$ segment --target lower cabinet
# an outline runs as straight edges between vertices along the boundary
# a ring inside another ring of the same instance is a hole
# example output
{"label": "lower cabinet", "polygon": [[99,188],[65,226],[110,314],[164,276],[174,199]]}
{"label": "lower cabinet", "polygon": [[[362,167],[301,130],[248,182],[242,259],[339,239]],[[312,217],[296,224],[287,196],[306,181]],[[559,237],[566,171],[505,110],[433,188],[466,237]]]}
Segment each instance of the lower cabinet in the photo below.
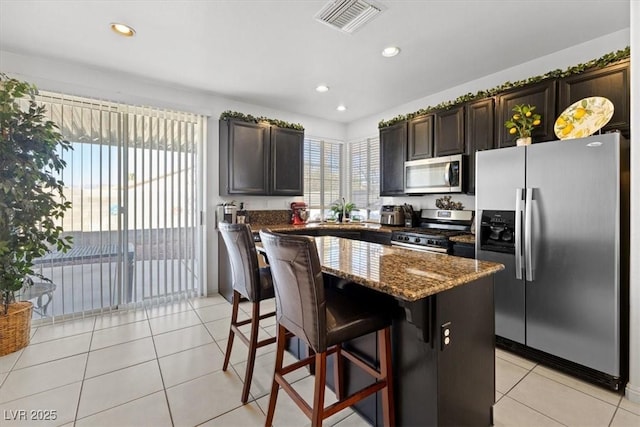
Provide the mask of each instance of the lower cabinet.
{"label": "lower cabinet", "polygon": [[218,233],[218,293],[224,297],[228,302],[232,303],[233,299],[232,274],[231,267],[227,250],[222,234]]}
{"label": "lower cabinet", "polygon": [[[469,284],[455,288],[412,303],[408,303],[390,298],[388,306],[393,312],[392,337],[393,343],[392,358],[394,378],[394,394],[396,426],[433,426],[492,425],[495,384],[495,351],[493,289],[493,277],[485,277]],[[372,333],[344,344],[345,348],[358,354],[376,368],[379,364],[379,358],[376,333]],[[345,358],[343,371],[345,392],[348,395],[376,381]],[[374,426],[382,426],[382,398],[378,393],[353,406],[354,410]],[[332,372],[334,360],[332,355],[327,364],[327,382],[330,389],[335,390]],[[450,342],[446,345],[443,332],[446,327],[450,330]]]}
{"label": "lower cabinet", "polygon": [[475,259],[475,245],[471,244],[461,243],[453,243],[453,250],[452,255],[460,257],[467,258]]}
{"label": "lower cabinet", "polygon": [[391,245],[391,233],[387,233],[383,232],[368,230],[364,230],[360,232],[360,240],[371,243],[374,243],[386,245]]}

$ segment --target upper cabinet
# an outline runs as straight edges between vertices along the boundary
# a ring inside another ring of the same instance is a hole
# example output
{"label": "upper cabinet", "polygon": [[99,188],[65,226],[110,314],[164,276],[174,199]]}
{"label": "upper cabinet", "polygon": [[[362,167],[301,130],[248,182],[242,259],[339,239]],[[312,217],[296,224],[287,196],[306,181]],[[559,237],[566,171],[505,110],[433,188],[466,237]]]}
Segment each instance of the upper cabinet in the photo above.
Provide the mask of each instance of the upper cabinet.
{"label": "upper cabinet", "polygon": [[562,113],[568,106],[584,98],[598,96],[607,98],[614,104],[614,112],[613,116],[607,125],[603,127],[602,132],[619,129],[628,139],[630,132],[630,73],[629,60],[615,65],[582,73],[564,78],[559,81],[558,104],[558,114]]}
{"label": "upper cabinet", "polygon": [[380,130],[380,196],[387,196],[400,195],[404,194],[404,169],[405,155],[407,144],[407,122],[402,122],[391,126],[387,127]]}
{"label": "upper cabinet", "polygon": [[435,157],[457,154],[463,154],[465,141],[464,136],[464,105],[459,107],[437,112],[435,115],[435,124],[434,153]]}
{"label": "upper cabinet", "polygon": [[467,104],[465,110],[465,138],[466,154],[470,157],[467,163],[466,188],[468,193],[475,194],[475,156],[476,152],[494,148],[494,101],[492,97]]}
{"label": "upper cabinet", "polygon": [[536,106],[535,112],[542,116],[542,123],[540,127],[535,128],[531,135],[534,143],[549,141],[557,139],[554,132],[554,126],[556,115],[555,107],[556,103],[556,80],[550,80],[523,87],[497,95],[497,106],[495,126],[498,145],[497,148],[507,147],[516,145],[515,136],[509,134],[503,123],[513,115],[513,107],[522,104]]}
{"label": "upper cabinet", "polygon": [[404,161],[465,153],[468,157],[463,178],[466,184],[466,192],[475,193],[475,156],[478,151],[515,146],[516,137],[509,134],[503,123],[513,116],[513,106],[522,104],[536,106],[535,112],[542,116],[542,124],[534,129],[532,136],[533,144],[557,139],[554,130],[555,120],[567,107],[581,99],[594,96],[607,97],[614,105],[614,115],[602,131],[620,130],[623,135],[630,139],[630,68],[628,59],[600,68],[593,68],[581,73],[562,78],[552,78],[499,93],[492,97],[459,104],[452,108],[437,110],[380,129],[381,157],[381,196],[404,195]]}
{"label": "upper cabinet", "polygon": [[296,130],[271,126],[271,186],[270,193],[273,195],[300,195],[304,194],[303,179],[304,134],[304,132]]}
{"label": "upper cabinet", "polygon": [[413,119],[409,120],[408,125],[407,156],[407,160],[415,160],[434,157],[434,114],[427,114],[429,115],[420,116]]}
{"label": "upper cabinet", "polygon": [[219,161],[220,195],[242,194],[247,195],[284,195],[291,196],[303,194],[303,163],[304,131],[280,128],[267,124],[247,122],[239,120],[219,120],[220,154]]}

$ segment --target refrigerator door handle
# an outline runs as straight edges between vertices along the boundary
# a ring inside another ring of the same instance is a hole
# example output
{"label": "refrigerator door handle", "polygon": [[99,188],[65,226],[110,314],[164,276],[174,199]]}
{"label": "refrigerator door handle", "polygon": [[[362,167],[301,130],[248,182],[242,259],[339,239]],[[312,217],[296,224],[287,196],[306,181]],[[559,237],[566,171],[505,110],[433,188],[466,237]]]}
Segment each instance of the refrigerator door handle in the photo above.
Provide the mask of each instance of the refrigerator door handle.
{"label": "refrigerator door handle", "polygon": [[515,219],[515,271],[516,279],[522,280],[522,235],[521,237],[522,231],[522,188],[516,188]]}
{"label": "refrigerator door handle", "polygon": [[525,280],[530,281],[534,281],[534,272],[532,262],[533,255],[532,234],[532,204],[533,188],[526,188],[525,213],[525,262]]}

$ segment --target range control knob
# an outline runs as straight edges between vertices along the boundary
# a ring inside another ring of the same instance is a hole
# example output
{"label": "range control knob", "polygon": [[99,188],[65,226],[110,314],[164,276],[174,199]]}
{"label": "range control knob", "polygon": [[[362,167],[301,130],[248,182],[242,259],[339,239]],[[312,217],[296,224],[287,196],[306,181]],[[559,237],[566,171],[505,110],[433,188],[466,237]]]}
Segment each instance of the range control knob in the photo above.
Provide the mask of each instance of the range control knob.
{"label": "range control knob", "polygon": [[418,237],[417,236],[414,240],[415,243],[420,243],[421,241],[422,240]]}

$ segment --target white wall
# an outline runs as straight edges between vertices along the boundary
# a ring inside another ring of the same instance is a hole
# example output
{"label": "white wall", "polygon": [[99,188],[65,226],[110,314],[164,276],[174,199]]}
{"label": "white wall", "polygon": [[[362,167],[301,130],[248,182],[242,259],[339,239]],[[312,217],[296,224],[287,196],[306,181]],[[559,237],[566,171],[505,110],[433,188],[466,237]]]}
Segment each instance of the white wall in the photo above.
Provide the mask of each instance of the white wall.
{"label": "white wall", "polygon": [[[407,103],[368,117],[349,123],[347,129],[347,140],[350,141],[378,136],[378,121],[383,120],[388,120],[396,116],[414,112],[428,106],[434,106],[442,102],[449,101],[467,93],[473,93],[495,87],[507,81],[515,81],[542,74],[555,69],[562,69],[597,58],[607,53],[621,49],[629,45],[630,35],[629,30],[622,30],[540,58],[513,67],[446,90],[432,95],[411,101]],[[427,195],[408,197],[383,197],[382,204],[412,204],[414,208],[435,208],[435,200],[442,195],[434,196]],[[452,194],[452,200],[462,202],[466,209],[474,209],[475,201],[473,196]]]}
{"label": "white wall", "polygon": [[383,120],[388,120],[396,116],[414,112],[422,108],[436,105],[442,102],[453,100],[462,95],[492,88],[502,84],[507,81],[515,81],[542,74],[555,69],[562,69],[597,58],[609,52],[624,48],[629,45],[629,30],[622,30],[540,58],[513,67],[460,85],[429,96],[414,100],[407,103],[348,124],[347,131],[347,140],[350,141],[378,135],[378,121]]}
{"label": "white wall", "polygon": [[[626,396],[632,401],[640,404],[640,146],[632,141],[631,148],[631,222],[630,275],[630,322],[629,381],[626,388]],[[636,136],[640,130],[640,56],[636,53],[640,47],[640,2],[631,1],[630,10],[631,34],[631,44],[632,52],[636,52],[631,59],[631,76],[632,81],[631,96],[631,113],[632,135],[635,130]]]}
{"label": "white wall", "polygon": [[[495,87],[507,81],[516,81],[557,69],[565,69],[570,66],[597,58],[607,53],[631,46],[632,51],[640,47],[640,4],[632,0],[630,18],[631,26],[630,30],[619,31],[502,71],[426,97],[418,99],[372,116],[350,123],[347,128],[347,137],[349,141],[378,135],[377,125],[380,120],[388,120],[400,114],[406,114],[456,98],[461,95]],[[630,400],[640,403],[640,174],[640,150],[638,144],[632,144],[631,155],[631,191],[630,310],[630,328],[629,381],[626,387],[626,395]],[[640,123],[640,58],[636,55],[632,60],[632,108],[631,127],[636,128]],[[424,196],[422,197],[395,197],[383,198],[384,204],[410,203],[416,208],[435,208],[435,199],[441,196]],[[468,208],[473,209],[474,197],[462,195],[453,195],[453,200],[460,201]]]}
{"label": "white wall", "polygon": [[[346,137],[346,125],[302,115],[234,101],[214,94],[180,87],[146,79],[131,76],[125,73],[107,72],[82,65],[54,59],[36,58],[0,50],[0,62],[4,73],[36,84],[39,89],[136,105],[147,105],[162,108],[198,113],[210,117],[207,121],[207,141],[205,157],[205,196],[206,232],[207,288],[209,293],[217,291],[217,235],[213,226],[215,222],[215,206],[223,200],[219,195],[218,166],[219,162],[218,127],[218,118],[223,111],[232,110],[254,115],[269,117],[295,123],[301,123],[305,128],[305,135],[344,141]],[[244,197],[239,200],[247,202],[247,209],[286,209],[293,198],[277,197]]]}
{"label": "white wall", "polygon": [[[640,49],[640,4],[631,1],[631,31],[623,30],[555,53],[396,107],[345,125],[292,113],[232,101],[216,95],[132,77],[124,73],[105,72],[76,64],[56,60],[36,58],[0,51],[0,62],[3,72],[32,82],[42,89],[139,105],[146,105],[193,112],[209,116],[208,125],[208,143],[205,163],[208,167],[206,182],[206,200],[207,224],[213,224],[214,207],[221,200],[218,194],[218,118],[221,112],[228,109],[255,115],[261,115],[304,124],[307,135],[349,141],[378,136],[377,122],[458,97],[466,93],[490,88],[508,81],[515,81],[556,69],[561,69],[599,57],[606,53],[623,48],[628,45]],[[631,324],[630,379],[627,389],[627,397],[640,403],[640,190],[640,149],[632,149],[631,266]],[[640,83],[640,61],[632,59],[632,127],[640,122],[640,99],[637,87]],[[290,198],[254,198],[245,198],[250,209],[285,209]],[[435,206],[435,195],[422,197],[384,198],[383,203],[410,203],[419,208]],[[207,260],[217,261],[217,240],[212,226],[207,229]],[[208,288],[211,293],[217,288],[217,262],[208,262]],[[461,195],[452,197],[467,207],[474,206],[473,197]]]}

